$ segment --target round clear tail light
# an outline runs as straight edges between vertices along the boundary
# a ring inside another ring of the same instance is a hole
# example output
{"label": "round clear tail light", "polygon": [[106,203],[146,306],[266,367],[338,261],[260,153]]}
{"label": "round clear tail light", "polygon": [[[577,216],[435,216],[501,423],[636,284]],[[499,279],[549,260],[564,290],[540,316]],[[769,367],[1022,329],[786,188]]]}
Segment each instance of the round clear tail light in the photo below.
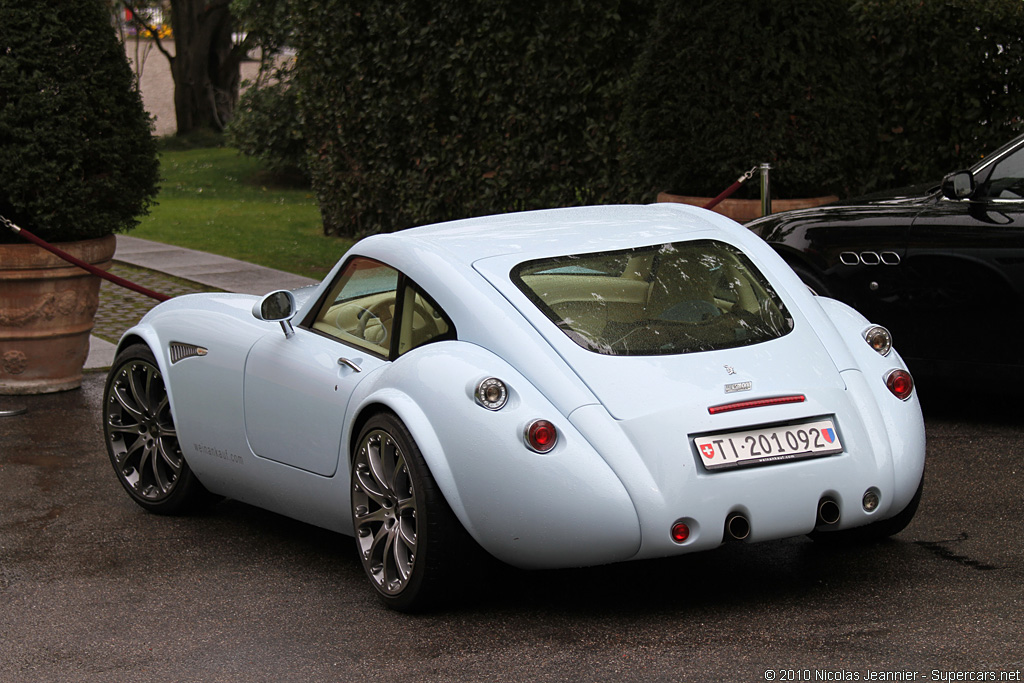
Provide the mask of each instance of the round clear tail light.
{"label": "round clear tail light", "polygon": [[888,355],[892,347],[892,338],[890,332],[884,327],[875,325],[864,331],[863,337],[869,346],[883,357]]}
{"label": "round clear tail light", "polygon": [[872,487],[866,491],[862,499],[862,506],[865,512],[872,513],[878,508],[880,501],[880,493],[877,488]]}
{"label": "round clear tail light", "polygon": [[902,400],[908,400],[913,392],[914,384],[912,376],[906,370],[900,369],[893,369],[885,377],[886,386],[893,395]]}
{"label": "round clear tail light", "polygon": [[482,380],[477,386],[475,392],[475,398],[478,404],[489,410],[496,411],[501,409],[506,405],[508,398],[508,390],[505,384],[499,379],[493,377],[489,377]]}
{"label": "round clear tail light", "polygon": [[531,422],[527,427],[525,431],[525,440],[527,445],[533,450],[539,453],[546,453],[552,450],[555,446],[557,442],[558,436],[557,430],[553,424],[547,420],[539,419]]}

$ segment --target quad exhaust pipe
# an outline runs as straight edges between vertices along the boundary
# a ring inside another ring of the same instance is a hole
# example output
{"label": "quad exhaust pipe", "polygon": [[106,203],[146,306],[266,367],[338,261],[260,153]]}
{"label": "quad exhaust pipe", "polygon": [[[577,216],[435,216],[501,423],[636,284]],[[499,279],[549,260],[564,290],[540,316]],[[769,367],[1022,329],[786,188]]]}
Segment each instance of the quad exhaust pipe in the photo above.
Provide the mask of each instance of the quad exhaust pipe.
{"label": "quad exhaust pipe", "polygon": [[840,507],[837,501],[829,497],[823,497],[819,502],[817,513],[817,524],[821,526],[832,526],[836,524],[840,521],[841,514]]}
{"label": "quad exhaust pipe", "polygon": [[725,535],[727,540],[735,540],[739,541],[744,540],[750,535],[750,525],[749,521],[745,515],[738,513],[733,513],[728,516],[725,523]]}

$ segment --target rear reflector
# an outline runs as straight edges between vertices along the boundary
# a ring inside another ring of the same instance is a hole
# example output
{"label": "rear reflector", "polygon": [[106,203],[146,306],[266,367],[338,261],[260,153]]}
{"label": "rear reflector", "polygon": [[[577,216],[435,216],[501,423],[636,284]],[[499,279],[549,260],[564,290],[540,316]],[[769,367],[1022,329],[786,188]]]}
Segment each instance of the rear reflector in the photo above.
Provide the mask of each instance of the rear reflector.
{"label": "rear reflector", "polygon": [[804,395],[792,395],[741,401],[708,407],[708,412],[713,415],[721,413],[752,408],[804,402],[806,399]]}
{"label": "rear reflector", "polygon": [[535,420],[527,426],[525,433],[525,439],[528,446],[533,450],[539,453],[546,453],[552,450],[556,444],[558,434],[554,425],[550,422],[546,420]]}

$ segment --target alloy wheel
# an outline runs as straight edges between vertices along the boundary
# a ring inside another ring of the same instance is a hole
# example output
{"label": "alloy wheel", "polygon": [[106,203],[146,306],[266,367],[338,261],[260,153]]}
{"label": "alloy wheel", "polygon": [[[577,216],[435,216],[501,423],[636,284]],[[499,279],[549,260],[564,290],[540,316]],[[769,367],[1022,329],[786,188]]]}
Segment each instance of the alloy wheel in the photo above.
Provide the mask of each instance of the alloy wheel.
{"label": "alloy wheel", "polygon": [[353,470],[353,506],[354,526],[360,557],[367,574],[384,595],[397,595],[405,589],[411,579],[416,560],[417,544],[417,524],[414,486],[404,451],[400,443],[385,431],[377,429],[370,432],[363,439],[356,454]]}
{"label": "alloy wheel", "polygon": [[109,383],[106,400],[106,429],[111,458],[118,474],[129,491],[141,501],[156,503],[166,500],[174,491],[180,479],[184,462],[170,409],[167,391],[159,369],[153,364],[144,360],[134,359],[123,364]]}

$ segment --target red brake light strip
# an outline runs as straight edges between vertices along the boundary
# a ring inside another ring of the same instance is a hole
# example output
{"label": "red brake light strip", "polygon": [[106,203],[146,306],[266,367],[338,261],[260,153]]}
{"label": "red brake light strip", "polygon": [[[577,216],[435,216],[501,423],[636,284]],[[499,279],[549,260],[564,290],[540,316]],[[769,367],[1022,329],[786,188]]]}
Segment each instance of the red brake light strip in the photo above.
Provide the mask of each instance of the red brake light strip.
{"label": "red brake light strip", "polygon": [[752,408],[803,402],[806,400],[803,394],[740,401],[708,407],[708,412],[713,415],[721,413]]}

